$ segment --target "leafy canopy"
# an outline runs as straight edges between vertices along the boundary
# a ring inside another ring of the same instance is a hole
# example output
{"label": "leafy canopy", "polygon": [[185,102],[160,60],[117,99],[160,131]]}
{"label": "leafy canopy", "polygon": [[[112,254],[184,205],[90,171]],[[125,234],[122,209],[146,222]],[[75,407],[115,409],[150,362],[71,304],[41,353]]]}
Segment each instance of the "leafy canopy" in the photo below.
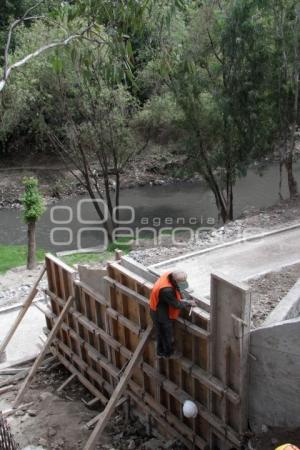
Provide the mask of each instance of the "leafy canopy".
{"label": "leafy canopy", "polygon": [[39,191],[38,186],[38,180],[34,177],[26,177],[23,181],[25,188],[25,192],[22,198],[22,204],[24,209],[23,216],[25,223],[35,222],[41,217],[45,210],[44,201]]}

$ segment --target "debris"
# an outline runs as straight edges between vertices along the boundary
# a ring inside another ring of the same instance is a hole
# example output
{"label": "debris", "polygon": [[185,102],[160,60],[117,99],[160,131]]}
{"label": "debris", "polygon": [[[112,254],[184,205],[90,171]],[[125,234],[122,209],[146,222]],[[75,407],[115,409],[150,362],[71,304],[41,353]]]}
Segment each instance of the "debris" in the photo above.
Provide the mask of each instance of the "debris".
{"label": "debris", "polygon": [[0,414],[0,449],[3,450],[17,450],[20,448],[19,447],[14,440],[7,422],[3,417],[1,413]]}
{"label": "debris", "polygon": [[150,439],[150,440],[143,444],[142,449],[143,450],[157,450],[162,449],[164,448],[164,444],[159,440],[155,438]]}
{"label": "debris", "polygon": [[134,440],[130,440],[128,444],[128,450],[134,450],[136,448],[136,444],[135,444]]}
{"label": "debris", "polygon": [[0,389],[0,395],[5,393],[13,389],[15,387],[12,385],[8,385],[8,386],[1,388]]}

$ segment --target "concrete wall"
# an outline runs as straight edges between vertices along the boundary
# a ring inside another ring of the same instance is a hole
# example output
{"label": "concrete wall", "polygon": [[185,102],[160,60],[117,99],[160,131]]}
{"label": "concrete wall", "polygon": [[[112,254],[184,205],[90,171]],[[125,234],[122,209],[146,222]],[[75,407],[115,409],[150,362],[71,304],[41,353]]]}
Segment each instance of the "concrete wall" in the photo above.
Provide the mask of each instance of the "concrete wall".
{"label": "concrete wall", "polygon": [[102,267],[83,265],[78,265],[78,271],[80,280],[87,285],[97,292],[101,293],[102,295],[106,295],[106,286],[103,278],[108,274],[106,268]]}
{"label": "concrete wall", "polygon": [[292,319],[300,316],[300,278],[288,293],[280,302],[277,306],[271,313],[265,321],[264,325],[268,325],[282,321]]}
{"label": "concrete wall", "polygon": [[300,326],[300,318],[296,318],[257,329],[251,332],[250,351],[250,379],[249,402],[249,417],[251,428],[257,431],[261,431],[261,425],[291,428],[295,428],[300,427]]}

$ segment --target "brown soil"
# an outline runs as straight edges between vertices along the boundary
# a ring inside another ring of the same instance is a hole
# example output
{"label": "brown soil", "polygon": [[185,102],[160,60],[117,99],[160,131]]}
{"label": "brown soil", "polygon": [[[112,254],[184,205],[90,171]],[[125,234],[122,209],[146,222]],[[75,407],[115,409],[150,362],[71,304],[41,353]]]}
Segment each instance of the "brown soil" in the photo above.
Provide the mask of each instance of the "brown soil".
{"label": "brown soil", "polygon": [[293,286],[300,277],[300,263],[287,267],[278,272],[271,272],[256,279],[253,279],[248,282],[252,290],[252,326],[255,328],[261,326],[266,318]]}
{"label": "brown soil", "polygon": [[[101,404],[97,404],[93,409],[89,409],[82,400],[90,401],[92,398],[88,391],[76,380],[71,382],[59,395],[56,390],[70,375],[61,365],[59,367],[48,372],[40,372],[35,378],[24,399],[24,404],[33,403],[29,407],[16,413],[7,419],[15,439],[20,444],[21,448],[28,445],[40,445],[46,449],[61,450],[81,450],[84,446],[92,431],[86,429],[85,424],[100,412],[103,408]],[[154,436],[147,434],[145,428],[137,418],[126,421],[121,411],[117,411],[107,426],[105,431],[102,435],[97,449],[117,450],[149,448],[150,442],[157,442],[157,448],[166,448],[167,442],[160,441]],[[1,396],[0,409],[9,409],[21,384],[19,383],[8,393]],[[179,450],[183,447],[174,444],[170,448]]]}

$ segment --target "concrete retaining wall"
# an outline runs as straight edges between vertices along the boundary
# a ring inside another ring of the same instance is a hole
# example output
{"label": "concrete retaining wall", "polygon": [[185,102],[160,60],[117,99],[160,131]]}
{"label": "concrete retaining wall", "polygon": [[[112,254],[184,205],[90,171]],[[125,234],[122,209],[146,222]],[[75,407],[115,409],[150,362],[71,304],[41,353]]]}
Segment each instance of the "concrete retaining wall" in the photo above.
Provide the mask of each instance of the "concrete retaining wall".
{"label": "concrete retaining wall", "polygon": [[271,427],[278,427],[295,428],[300,427],[300,318],[296,318],[257,329],[251,332],[250,355],[249,419],[252,430],[261,431],[262,424]]}

